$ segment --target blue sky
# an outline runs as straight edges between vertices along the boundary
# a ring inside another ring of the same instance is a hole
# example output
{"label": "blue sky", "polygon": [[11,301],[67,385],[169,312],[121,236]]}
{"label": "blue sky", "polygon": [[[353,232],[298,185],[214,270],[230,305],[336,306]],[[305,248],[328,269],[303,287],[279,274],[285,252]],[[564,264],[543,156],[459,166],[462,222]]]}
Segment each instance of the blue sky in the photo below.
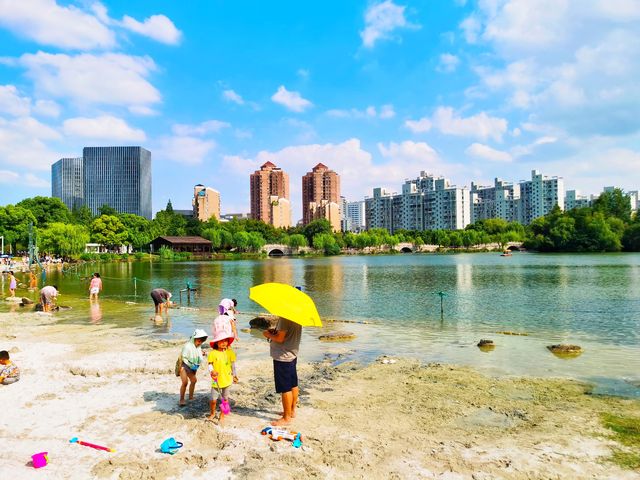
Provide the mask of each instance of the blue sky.
{"label": "blue sky", "polygon": [[492,182],[495,176],[512,181],[529,178],[531,169],[564,177],[566,186],[590,195],[611,184],[635,191],[640,188],[640,2],[629,0],[517,0],[253,1],[207,0],[126,2],[120,1],[0,0],[0,187],[0,204],[11,203],[32,195],[50,195],[50,165],[62,156],[79,156],[84,145],[142,145],[153,152],[153,211],[163,208],[169,197],[176,208],[189,208],[193,184],[202,183],[221,191],[223,212],[248,212],[249,174],[268,159],[290,173],[294,222],[300,217],[301,176],[321,161],[342,175],[342,194],[350,200],[361,199],[379,185],[398,192],[404,179],[417,176],[421,170],[448,177],[458,186]]}

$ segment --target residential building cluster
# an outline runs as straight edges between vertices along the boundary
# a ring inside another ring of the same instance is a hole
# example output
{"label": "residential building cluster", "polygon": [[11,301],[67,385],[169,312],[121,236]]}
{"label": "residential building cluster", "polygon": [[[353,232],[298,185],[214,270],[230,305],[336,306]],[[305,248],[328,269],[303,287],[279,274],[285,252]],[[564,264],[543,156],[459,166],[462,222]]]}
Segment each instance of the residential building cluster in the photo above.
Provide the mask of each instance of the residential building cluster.
{"label": "residential building cluster", "polygon": [[[412,230],[463,229],[469,224],[480,220],[497,218],[528,225],[535,219],[547,214],[557,205],[564,210],[590,206],[598,196],[583,196],[576,190],[565,191],[563,177],[548,177],[535,170],[531,171],[531,179],[514,183],[495,178],[493,185],[485,186],[472,182],[471,188],[454,186],[448,179],[422,171],[418,177],[405,181],[399,194],[380,187],[373,188],[372,197],[350,202],[340,194],[340,175],[321,162],[302,177],[302,226],[318,219],[328,219],[334,231],[359,232],[374,228],[383,228],[393,233],[398,230]],[[71,210],[86,205],[95,216],[105,203],[120,213],[132,213],[151,219],[151,152],[141,147],[85,147],[81,158],[63,158],[52,165],[52,196],[60,198]],[[218,190],[199,184],[194,186],[191,210],[173,210],[177,213],[203,221],[213,218],[222,221],[245,218],[259,219],[276,227],[288,228],[292,225],[289,182],[289,175],[269,160],[250,175],[250,213],[235,213],[221,214],[221,199]],[[638,190],[627,192],[633,212],[640,207]],[[615,187],[605,187],[604,192],[611,191]]]}

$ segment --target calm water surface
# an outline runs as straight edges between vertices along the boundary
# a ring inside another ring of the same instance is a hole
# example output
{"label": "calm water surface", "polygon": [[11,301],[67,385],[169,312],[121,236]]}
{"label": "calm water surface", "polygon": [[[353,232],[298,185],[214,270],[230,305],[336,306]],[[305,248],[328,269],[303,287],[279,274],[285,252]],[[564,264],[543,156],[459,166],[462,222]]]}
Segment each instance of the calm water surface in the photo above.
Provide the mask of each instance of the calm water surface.
{"label": "calm water surface", "polygon": [[[318,258],[283,258],[248,261],[167,263],[133,262],[81,266],[66,273],[50,272],[47,281],[58,285],[62,294],[58,303],[73,306],[73,310],[57,314],[65,322],[100,322],[139,327],[145,334],[164,337],[187,334],[196,326],[209,327],[217,304],[222,297],[237,297],[240,310],[249,313],[239,318],[243,325],[261,308],[247,298],[250,286],[266,282],[280,282],[301,286],[315,300],[322,318],[371,323],[367,324],[327,323],[324,329],[306,329],[303,350],[305,359],[319,358],[325,351],[345,351],[352,357],[366,361],[382,354],[417,357],[423,360],[473,365],[488,373],[571,377],[593,381],[601,392],[640,396],[640,254],[552,255],[517,253],[510,258],[489,254],[363,256]],[[158,286],[173,291],[175,300],[188,281],[200,291],[191,305],[200,311],[183,309],[171,311],[170,321],[158,327],[148,320],[153,312],[149,291]],[[90,306],[85,297],[90,273],[98,267],[104,279],[104,290],[99,306]],[[581,344],[586,350],[580,357],[568,360],[556,358],[544,346],[562,342]],[[350,343],[326,345],[315,341],[320,334],[343,329],[356,333],[357,339]],[[492,353],[482,353],[474,346],[480,338],[492,338],[498,346]],[[496,331],[528,332],[529,336],[503,336]],[[447,292],[441,320],[439,291]],[[2,283],[3,292],[8,294],[8,283]]]}

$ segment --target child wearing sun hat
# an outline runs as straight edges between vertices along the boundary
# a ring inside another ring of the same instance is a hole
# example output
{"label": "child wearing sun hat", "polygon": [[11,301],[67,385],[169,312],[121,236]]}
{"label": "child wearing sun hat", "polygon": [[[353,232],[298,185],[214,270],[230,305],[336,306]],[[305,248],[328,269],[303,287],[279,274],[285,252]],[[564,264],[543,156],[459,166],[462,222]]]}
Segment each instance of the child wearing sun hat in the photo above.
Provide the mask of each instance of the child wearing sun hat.
{"label": "child wearing sun hat", "polygon": [[[232,383],[237,383],[238,379],[235,366],[236,356],[234,352],[230,347],[234,340],[234,336],[229,324],[222,324],[219,329],[214,332],[211,351],[208,355],[208,366],[212,381],[210,408],[210,419],[213,420],[215,416],[217,400],[220,400],[221,404],[228,401],[229,389]],[[222,423],[225,415],[221,407],[219,423]]]}

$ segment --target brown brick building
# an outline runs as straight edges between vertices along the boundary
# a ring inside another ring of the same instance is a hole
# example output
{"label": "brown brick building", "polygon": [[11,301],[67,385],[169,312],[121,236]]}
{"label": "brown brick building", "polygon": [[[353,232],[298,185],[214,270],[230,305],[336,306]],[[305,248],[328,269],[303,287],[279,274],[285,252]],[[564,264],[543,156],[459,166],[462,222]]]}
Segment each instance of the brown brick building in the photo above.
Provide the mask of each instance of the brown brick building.
{"label": "brown brick building", "polygon": [[278,227],[289,227],[291,224],[291,214],[289,200],[289,175],[283,171],[271,162],[267,162],[256,171],[250,175],[250,190],[251,218],[260,220]]}
{"label": "brown brick building", "polygon": [[340,192],[340,182],[339,175],[320,162],[309,172],[302,177],[302,192],[303,224],[305,225],[316,219],[323,218],[328,218],[335,232],[340,230],[339,206]]}

